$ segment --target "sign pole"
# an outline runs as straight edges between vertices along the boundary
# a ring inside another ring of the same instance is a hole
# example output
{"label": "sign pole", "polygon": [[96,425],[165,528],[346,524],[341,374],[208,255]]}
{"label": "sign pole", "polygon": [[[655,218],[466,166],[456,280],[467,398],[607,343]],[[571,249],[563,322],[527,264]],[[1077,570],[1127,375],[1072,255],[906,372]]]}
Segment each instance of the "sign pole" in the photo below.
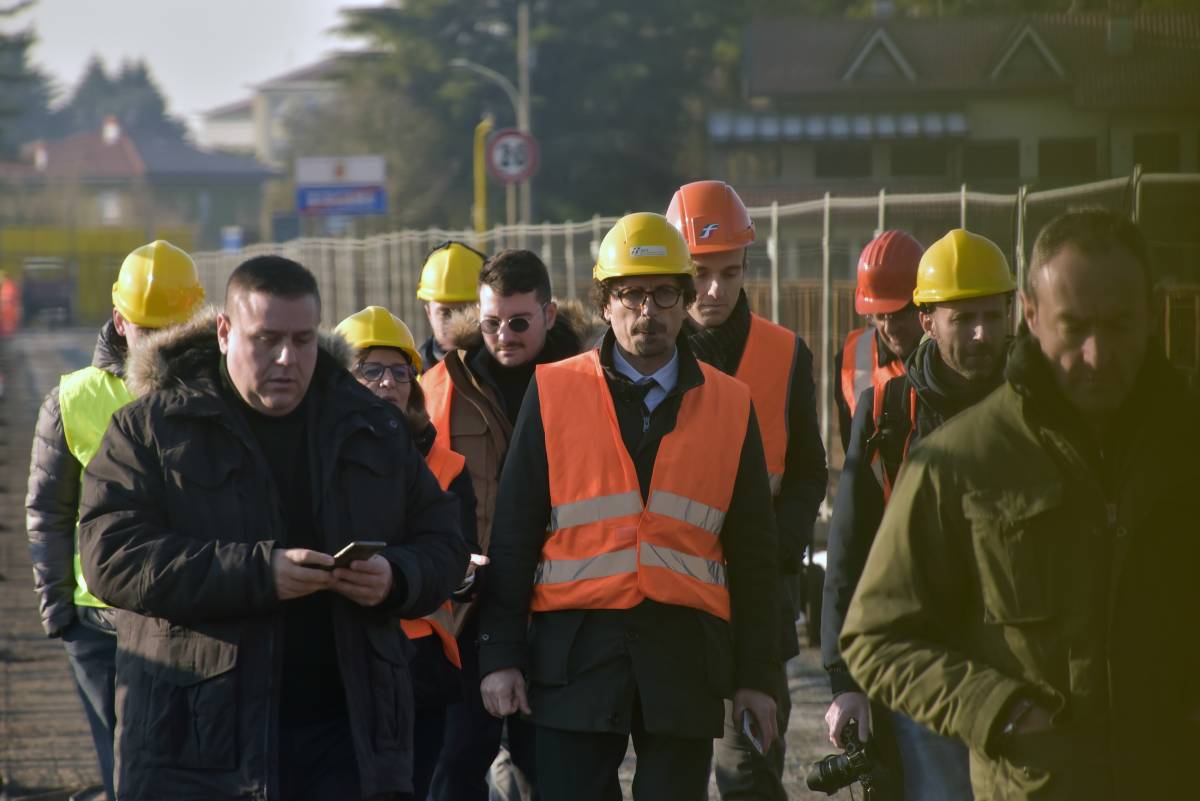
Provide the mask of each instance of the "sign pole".
{"label": "sign pole", "polygon": [[476,126],[474,132],[474,159],[473,163],[474,195],[473,221],[477,245],[482,241],[482,235],[487,231],[487,198],[485,150],[488,135],[491,131],[494,123],[491,115],[486,115]]}

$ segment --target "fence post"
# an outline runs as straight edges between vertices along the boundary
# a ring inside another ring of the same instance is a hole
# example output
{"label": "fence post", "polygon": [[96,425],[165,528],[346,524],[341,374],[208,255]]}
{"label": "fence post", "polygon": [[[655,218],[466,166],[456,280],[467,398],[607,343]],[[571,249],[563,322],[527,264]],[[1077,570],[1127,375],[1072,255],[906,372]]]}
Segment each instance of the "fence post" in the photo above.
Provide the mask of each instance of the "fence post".
{"label": "fence post", "polygon": [[879,192],[878,201],[877,224],[875,236],[879,236],[885,230],[886,220],[885,216],[886,196],[886,189],[881,188]]}
{"label": "fence post", "polygon": [[821,391],[820,415],[821,419],[821,436],[826,453],[829,453],[830,411],[830,355],[831,351],[830,340],[831,306],[832,302],[830,264],[830,234],[831,200],[830,192],[825,192],[824,198],[822,237],[822,295],[821,318],[821,371],[820,375]]}
{"label": "fence post", "polygon": [[565,223],[564,230],[564,262],[566,274],[566,289],[568,298],[572,299],[576,298],[576,286],[575,263],[573,244],[573,223],[569,220]]}
{"label": "fence post", "polygon": [[962,183],[960,191],[960,228],[967,229],[967,187],[966,183]]}
{"label": "fence post", "polygon": [[772,201],[770,219],[770,235],[767,243],[768,255],[770,266],[771,320],[778,325],[780,317],[780,295],[779,244],[779,224],[778,201]]}
{"label": "fence post", "polygon": [[600,218],[600,214],[594,214],[592,220],[592,240],[590,244],[590,253],[593,260],[597,259],[600,242],[602,235]]}
{"label": "fence post", "polygon": [[1133,189],[1132,220],[1134,224],[1138,224],[1140,219],[1141,191],[1142,185],[1142,168],[1141,164],[1134,164],[1132,177]]}
{"label": "fence post", "polygon": [[541,235],[542,243],[540,256],[549,271],[553,262],[551,236],[551,225],[549,221],[544,220],[541,226]]}
{"label": "fence post", "polygon": [[[1019,289],[1024,286],[1024,278],[1027,269],[1025,239],[1026,215],[1026,204],[1028,189],[1027,185],[1023,184],[1019,187],[1016,199],[1017,206],[1016,213],[1016,223],[1015,256],[1017,285]],[[1014,319],[1014,328],[1020,321],[1023,314],[1019,300],[1013,304]]]}

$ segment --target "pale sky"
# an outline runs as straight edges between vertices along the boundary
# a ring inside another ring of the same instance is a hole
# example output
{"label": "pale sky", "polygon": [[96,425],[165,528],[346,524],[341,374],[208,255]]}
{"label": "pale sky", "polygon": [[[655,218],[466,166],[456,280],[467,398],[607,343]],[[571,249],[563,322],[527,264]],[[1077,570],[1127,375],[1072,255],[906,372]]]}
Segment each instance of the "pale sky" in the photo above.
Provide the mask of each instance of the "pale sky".
{"label": "pale sky", "polygon": [[349,48],[349,42],[327,31],[339,22],[338,8],[344,5],[374,5],[380,0],[38,0],[32,9],[2,23],[5,31],[33,26],[39,39],[33,50],[33,60],[56,78],[63,97],[78,82],[91,55],[98,52],[110,70],[124,58],[143,58],[167,99],[170,111],[186,120],[194,132],[197,128],[199,112],[248,97],[250,85],[315,61],[330,51]]}

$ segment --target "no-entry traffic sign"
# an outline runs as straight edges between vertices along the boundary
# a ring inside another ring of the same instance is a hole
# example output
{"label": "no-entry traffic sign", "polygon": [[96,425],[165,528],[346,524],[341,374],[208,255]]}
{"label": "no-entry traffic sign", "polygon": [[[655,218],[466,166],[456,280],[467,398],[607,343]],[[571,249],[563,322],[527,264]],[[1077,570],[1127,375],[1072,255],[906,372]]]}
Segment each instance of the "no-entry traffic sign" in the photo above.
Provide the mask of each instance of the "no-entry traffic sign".
{"label": "no-entry traffic sign", "polygon": [[531,135],[517,129],[509,128],[497,131],[488,139],[486,160],[489,171],[496,180],[504,184],[520,183],[529,179],[537,170],[539,156],[537,142]]}

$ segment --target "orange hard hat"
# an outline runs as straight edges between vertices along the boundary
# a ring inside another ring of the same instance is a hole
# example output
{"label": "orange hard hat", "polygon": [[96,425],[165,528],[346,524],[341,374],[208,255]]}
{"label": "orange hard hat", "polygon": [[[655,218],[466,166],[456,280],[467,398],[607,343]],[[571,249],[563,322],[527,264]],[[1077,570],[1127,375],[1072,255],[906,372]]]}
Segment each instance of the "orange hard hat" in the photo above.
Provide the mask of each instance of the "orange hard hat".
{"label": "orange hard hat", "polygon": [[888,230],[878,235],[865,246],[858,261],[855,297],[855,310],[859,315],[895,313],[913,302],[913,293],[916,283],[918,268],[924,249],[916,239],[906,232],[899,230]]}
{"label": "orange hard hat", "polygon": [[665,216],[683,234],[692,255],[734,250],[748,246],[755,240],[754,224],[745,205],[732,187],[722,181],[705,180],[686,184],[676,191],[671,200]]}

